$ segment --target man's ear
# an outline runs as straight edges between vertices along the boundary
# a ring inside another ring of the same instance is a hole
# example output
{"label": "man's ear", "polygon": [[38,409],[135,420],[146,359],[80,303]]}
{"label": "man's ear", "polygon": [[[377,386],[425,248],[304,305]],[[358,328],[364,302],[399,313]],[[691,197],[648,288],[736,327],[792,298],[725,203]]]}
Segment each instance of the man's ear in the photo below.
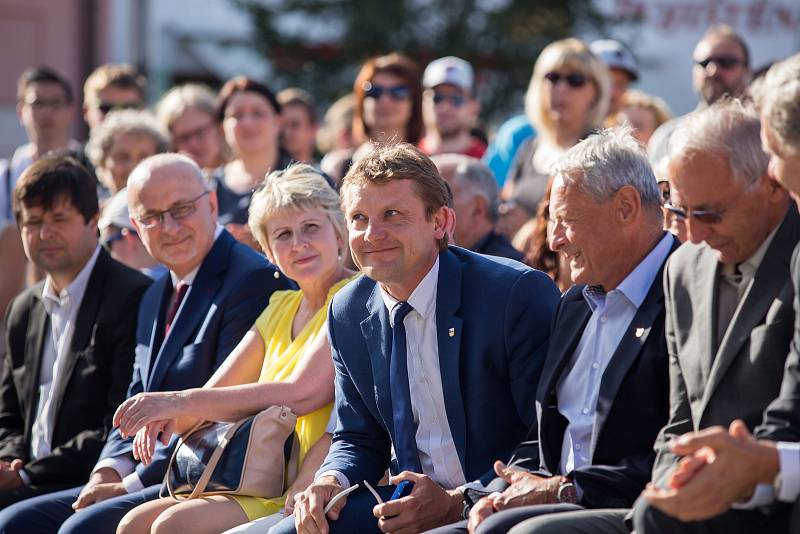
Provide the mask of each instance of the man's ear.
{"label": "man's ear", "polygon": [[641,210],[641,197],[639,191],[631,185],[622,186],[613,196],[614,210],[615,217],[620,224],[628,224],[636,220]]}
{"label": "man's ear", "polygon": [[441,239],[446,234],[452,237],[455,227],[455,211],[446,206],[442,206],[433,214],[432,218],[434,225],[434,236],[436,240]]}

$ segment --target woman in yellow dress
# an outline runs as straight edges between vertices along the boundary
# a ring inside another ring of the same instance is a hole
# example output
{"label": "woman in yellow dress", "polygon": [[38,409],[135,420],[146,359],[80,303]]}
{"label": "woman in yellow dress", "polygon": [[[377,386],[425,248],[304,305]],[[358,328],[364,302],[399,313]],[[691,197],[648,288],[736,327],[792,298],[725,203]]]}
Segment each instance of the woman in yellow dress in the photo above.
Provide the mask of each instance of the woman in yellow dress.
{"label": "woman in yellow dress", "polygon": [[118,408],[114,421],[124,435],[134,435],[134,456],[149,463],[158,434],[166,441],[172,433],[185,431],[198,420],[231,422],[259,412],[272,405],[286,405],[298,416],[296,430],[300,445],[299,475],[285,495],[274,499],[251,497],[211,496],[179,503],[169,498],[148,502],[130,511],[119,524],[117,533],[205,532],[218,533],[283,510],[286,501],[310,484],[330,445],[334,371],[326,336],[326,312],[332,296],[352,278],[354,273],[344,266],[346,230],[337,195],[320,173],[307,165],[295,165],[270,174],[252,199],[248,223],[264,251],[286,276],[298,282],[299,290],[274,292],[266,309],[236,348],[203,388],[174,392],[143,393],[129,399]]}

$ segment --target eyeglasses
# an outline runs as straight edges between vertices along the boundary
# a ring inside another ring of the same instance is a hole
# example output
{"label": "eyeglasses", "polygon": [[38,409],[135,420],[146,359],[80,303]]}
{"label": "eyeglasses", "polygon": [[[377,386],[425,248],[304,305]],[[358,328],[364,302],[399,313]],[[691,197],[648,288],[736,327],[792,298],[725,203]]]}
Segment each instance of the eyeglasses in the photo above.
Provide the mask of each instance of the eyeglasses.
{"label": "eyeglasses", "polygon": [[173,220],[181,220],[186,218],[193,214],[196,210],[196,201],[211,192],[207,190],[193,199],[186,201],[182,201],[175,204],[166,210],[149,212],[140,217],[136,217],[137,222],[145,229],[152,229],[163,224],[165,220],[165,216],[169,214]]}
{"label": "eyeglasses", "polygon": [[173,136],[173,143],[175,146],[184,145],[190,142],[194,139],[200,139],[204,137],[215,127],[215,123],[209,122],[208,124],[194,129],[182,134]]}
{"label": "eyeglasses", "polygon": [[759,179],[752,180],[727,207],[720,210],[700,210],[688,209],[674,206],[668,201],[664,203],[663,208],[675,215],[678,219],[685,220],[691,217],[700,222],[706,224],[711,225],[720,223],[727,211],[731,208],[740,200],[745,197],[744,193],[751,189],[753,185],[759,183]]}
{"label": "eyeglasses", "polygon": [[439,104],[443,102],[448,101],[455,107],[461,107],[465,104],[466,100],[464,96],[459,94],[454,94],[448,95],[440,93],[434,93],[432,99],[435,104]]}
{"label": "eyeglasses", "polygon": [[399,101],[407,99],[410,97],[411,91],[409,85],[399,85],[388,87],[373,84],[367,81],[362,85],[366,98],[373,98],[377,100],[386,92],[392,100]]}
{"label": "eyeglasses", "polygon": [[97,105],[97,109],[103,114],[107,114],[113,110],[134,109],[140,109],[142,104],[133,102],[127,103],[115,103],[101,102]]}
{"label": "eyeglasses", "polygon": [[57,98],[49,99],[35,98],[37,99],[23,101],[25,105],[29,106],[33,109],[38,111],[47,108],[54,110],[58,110],[68,105],[68,101],[64,99]]}
{"label": "eyeglasses", "polygon": [[741,59],[731,56],[711,56],[703,60],[694,62],[705,70],[709,64],[712,63],[721,68],[726,70],[731,69],[743,63]]}
{"label": "eyeglasses", "polygon": [[559,81],[564,80],[567,84],[569,86],[573,88],[581,88],[587,81],[586,76],[580,73],[575,73],[563,74],[553,71],[555,72],[549,72],[543,77],[553,85],[557,85]]}

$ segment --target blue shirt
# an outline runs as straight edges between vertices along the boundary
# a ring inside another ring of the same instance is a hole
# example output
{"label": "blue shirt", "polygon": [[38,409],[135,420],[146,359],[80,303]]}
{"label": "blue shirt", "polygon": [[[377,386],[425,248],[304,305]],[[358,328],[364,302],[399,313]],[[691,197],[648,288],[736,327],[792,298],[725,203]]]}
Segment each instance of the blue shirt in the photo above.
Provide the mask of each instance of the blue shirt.
{"label": "blue shirt", "polygon": [[567,370],[562,376],[557,387],[557,394],[559,411],[568,421],[563,441],[560,467],[562,475],[591,464],[595,445],[592,441],[598,395],[603,374],[618,345],[649,291],[662,265],[670,252],[673,241],[671,234],[667,233],[651,251],[617,287],[607,293],[595,286],[585,286],[583,293],[592,313]]}

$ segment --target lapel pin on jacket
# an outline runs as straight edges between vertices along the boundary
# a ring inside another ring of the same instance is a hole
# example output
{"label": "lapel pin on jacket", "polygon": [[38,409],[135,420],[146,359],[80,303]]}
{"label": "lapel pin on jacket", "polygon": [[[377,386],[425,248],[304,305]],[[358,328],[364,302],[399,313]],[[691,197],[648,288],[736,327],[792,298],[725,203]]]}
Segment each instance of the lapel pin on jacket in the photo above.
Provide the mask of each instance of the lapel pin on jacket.
{"label": "lapel pin on jacket", "polygon": [[640,338],[644,335],[645,329],[640,327],[641,328],[637,328],[635,332],[635,336],[636,338]]}
{"label": "lapel pin on jacket", "polygon": [[451,328],[453,327],[449,328],[449,332],[448,333],[451,338],[455,336],[455,328]]}

